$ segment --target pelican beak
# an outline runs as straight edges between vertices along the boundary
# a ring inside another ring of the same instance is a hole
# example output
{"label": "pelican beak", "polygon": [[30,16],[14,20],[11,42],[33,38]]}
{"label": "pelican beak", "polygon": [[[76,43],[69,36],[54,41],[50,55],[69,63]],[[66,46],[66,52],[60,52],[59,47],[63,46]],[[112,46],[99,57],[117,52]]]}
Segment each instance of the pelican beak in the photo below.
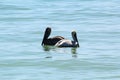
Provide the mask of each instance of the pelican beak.
{"label": "pelican beak", "polygon": [[43,40],[41,44],[43,47]]}

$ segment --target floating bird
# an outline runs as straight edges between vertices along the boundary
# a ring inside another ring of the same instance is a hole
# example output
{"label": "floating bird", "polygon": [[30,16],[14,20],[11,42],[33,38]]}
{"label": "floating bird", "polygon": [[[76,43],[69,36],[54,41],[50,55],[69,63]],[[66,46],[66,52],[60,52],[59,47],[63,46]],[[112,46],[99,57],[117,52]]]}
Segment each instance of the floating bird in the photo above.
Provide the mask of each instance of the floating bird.
{"label": "floating bird", "polygon": [[65,39],[65,38],[61,36],[56,36],[51,38],[47,38],[50,36],[51,32],[51,28],[49,27],[47,27],[44,34],[43,40],[41,45],[48,45],[53,46],[59,41],[63,39]]}
{"label": "floating bird", "polygon": [[73,42],[72,40],[64,39],[63,39],[59,41],[54,45],[57,47],[79,47],[79,43],[77,38],[77,34],[76,31],[72,31],[71,35],[72,33]]}

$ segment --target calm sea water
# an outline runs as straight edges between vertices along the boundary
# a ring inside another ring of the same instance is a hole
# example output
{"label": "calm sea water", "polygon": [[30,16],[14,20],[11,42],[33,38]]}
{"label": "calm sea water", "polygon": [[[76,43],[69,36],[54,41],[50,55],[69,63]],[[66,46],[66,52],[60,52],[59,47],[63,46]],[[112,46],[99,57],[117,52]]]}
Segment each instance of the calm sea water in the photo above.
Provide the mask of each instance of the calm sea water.
{"label": "calm sea water", "polygon": [[[0,80],[120,80],[120,0],[60,0],[62,1],[56,0],[1,0],[0,3]],[[44,48],[40,45],[44,34],[44,31],[47,26],[49,26],[52,28],[52,32],[51,36],[61,35],[71,40],[71,31],[76,30],[80,44],[80,48],[75,49],[73,48],[58,48],[50,47]]]}

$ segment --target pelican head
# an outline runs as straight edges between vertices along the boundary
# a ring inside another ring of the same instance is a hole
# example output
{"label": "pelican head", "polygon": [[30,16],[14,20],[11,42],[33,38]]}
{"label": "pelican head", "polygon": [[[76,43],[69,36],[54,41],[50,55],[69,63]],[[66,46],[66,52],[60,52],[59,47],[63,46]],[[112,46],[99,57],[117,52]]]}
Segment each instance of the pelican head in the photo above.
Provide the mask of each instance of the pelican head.
{"label": "pelican head", "polygon": [[77,34],[76,31],[72,31],[71,35],[72,34],[73,41],[76,43],[77,47],[79,47],[79,43],[77,38]]}
{"label": "pelican head", "polygon": [[48,39],[49,35],[50,37],[51,32],[51,28],[49,27],[47,27],[44,34],[43,40],[41,45],[43,45],[45,40]]}

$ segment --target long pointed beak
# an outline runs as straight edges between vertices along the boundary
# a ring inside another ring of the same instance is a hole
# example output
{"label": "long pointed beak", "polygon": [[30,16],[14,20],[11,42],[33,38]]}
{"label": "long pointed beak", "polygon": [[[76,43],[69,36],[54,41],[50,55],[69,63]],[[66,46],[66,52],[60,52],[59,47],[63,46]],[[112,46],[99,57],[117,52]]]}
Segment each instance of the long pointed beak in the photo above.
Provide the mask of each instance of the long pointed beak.
{"label": "long pointed beak", "polygon": [[43,40],[41,44],[43,47]]}
{"label": "long pointed beak", "polygon": [[44,37],[41,44],[43,47],[44,43]]}

